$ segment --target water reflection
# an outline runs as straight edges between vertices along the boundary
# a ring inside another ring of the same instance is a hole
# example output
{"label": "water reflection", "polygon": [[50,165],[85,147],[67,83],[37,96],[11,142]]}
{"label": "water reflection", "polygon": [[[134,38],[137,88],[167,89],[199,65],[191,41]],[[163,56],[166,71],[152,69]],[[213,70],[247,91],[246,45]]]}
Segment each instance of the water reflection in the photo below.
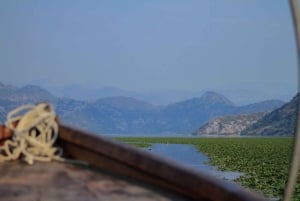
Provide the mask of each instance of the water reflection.
{"label": "water reflection", "polygon": [[181,144],[163,144],[155,143],[157,144],[152,144],[152,147],[146,149],[156,154],[161,156],[170,158],[180,163],[193,168],[212,175],[222,179],[233,181],[243,175],[243,174],[239,172],[223,171],[218,171],[216,166],[214,166],[208,165],[209,160],[207,156],[202,153],[197,151],[197,150],[193,145]]}

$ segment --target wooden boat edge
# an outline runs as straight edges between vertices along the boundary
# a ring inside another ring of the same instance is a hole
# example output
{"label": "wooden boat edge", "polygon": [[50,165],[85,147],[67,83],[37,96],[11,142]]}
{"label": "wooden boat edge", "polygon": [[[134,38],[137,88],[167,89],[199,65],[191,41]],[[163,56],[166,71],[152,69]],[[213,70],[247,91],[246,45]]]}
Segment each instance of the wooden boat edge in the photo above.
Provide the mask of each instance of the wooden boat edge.
{"label": "wooden boat edge", "polygon": [[59,138],[58,143],[71,158],[87,162],[91,166],[105,170],[119,175],[128,177],[169,191],[176,194],[182,195],[187,198],[194,200],[209,200],[213,201],[217,200],[248,201],[252,200],[257,201],[267,200],[267,199],[255,193],[251,192],[236,184],[223,181],[202,173],[182,166],[140,150],[123,144],[108,138],[78,129],[72,128],[66,125],[60,124]]}

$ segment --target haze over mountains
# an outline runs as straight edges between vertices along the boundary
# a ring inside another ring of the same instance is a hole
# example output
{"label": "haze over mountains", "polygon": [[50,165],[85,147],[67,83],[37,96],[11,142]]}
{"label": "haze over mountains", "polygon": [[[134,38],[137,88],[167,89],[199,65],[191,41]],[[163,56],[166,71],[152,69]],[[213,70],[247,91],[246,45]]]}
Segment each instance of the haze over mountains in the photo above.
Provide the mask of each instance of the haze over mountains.
{"label": "haze over mountains", "polygon": [[207,91],[213,91],[224,95],[232,101],[237,105],[244,105],[261,101],[273,99],[277,99],[285,101],[289,101],[291,97],[295,94],[295,91],[291,89],[287,89],[286,87],[282,88],[279,87],[272,91],[260,91],[256,89],[245,89],[237,87],[229,89],[213,88],[206,88],[198,91],[194,91],[169,89],[157,89],[138,91],[123,89],[117,87],[107,86],[98,87],[94,86],[73,85],[61,86],[53,86],[41,81],[32,81],[32,85],[36,85],[48,90],[53,94],[58,97],[66,97],[78,100],[96,100],[107,97],[114,96],[134,97],[141,100],[157,105],[165,105],[181,101],[188,99],[192,97],[199,97]]}
{"label": "haze over mountains", "polygon": [[213,92],[206,92],[199,97],[189,99],[164,106],[158,106],[130,97],[117,96],[102,98],[95,101],[81,101],[69,98],[58,98],[40,87],[31,85],[19,88],[2,84],[0,86],[0,120],[3,122],[8,111],[22,104],[29,103],[34,103],[44,101],[48,101],[54,104],[57,112],[62,122],[84,129],[105,134],[172,134],[188,134],[195,130],[212,118],[219,116],[235,114],[244,114],[258,112],[270,111],[281,106],[284,102],[277,100],[270,100],[242,106],[237,106],[228,99],[220,94]]}

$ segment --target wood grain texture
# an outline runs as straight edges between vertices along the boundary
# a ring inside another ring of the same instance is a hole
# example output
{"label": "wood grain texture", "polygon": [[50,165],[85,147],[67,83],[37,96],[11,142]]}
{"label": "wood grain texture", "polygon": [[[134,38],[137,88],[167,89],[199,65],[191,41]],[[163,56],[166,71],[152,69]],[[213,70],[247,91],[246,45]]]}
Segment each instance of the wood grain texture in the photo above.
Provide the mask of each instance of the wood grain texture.
{"label": "wood grain texture", "polygon": [[0,164],[0,200],[3,201],[97,201],[101,200],[114,201],[122,201],[126,200],[133,201],[139,200],[146,201],[150,201],[154,200],[159,201],[169,201],[174,200],[183,201],[184,199],[143,184],[130,181],[126,179],[101,171],[74,165],[63,163],[45,163],[39,162],[31,166],[17,161],[11,162]]}

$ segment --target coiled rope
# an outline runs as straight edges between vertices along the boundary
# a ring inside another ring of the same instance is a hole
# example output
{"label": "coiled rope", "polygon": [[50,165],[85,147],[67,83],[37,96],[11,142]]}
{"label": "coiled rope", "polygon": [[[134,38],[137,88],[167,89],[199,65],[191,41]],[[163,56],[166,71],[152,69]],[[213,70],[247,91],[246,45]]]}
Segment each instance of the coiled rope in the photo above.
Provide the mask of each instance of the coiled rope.
{"label": "coiled rope", "polygon": [[50,104],[45,103],[41,103],[37,105],[25,105],[17,108],[8,113],[6,123],[5,121],[5,126],[10,129],[13,133],[12,139],[6,140],[4,144],[0,149],[0,162],[15,160],[21,157],[26,162],[33,165],[34,161],[50,161],[54,160],[59,161],[66,161],[62,156],[63,152],[61,148],[53,146],[58,136],[58,123],[55,121],[56,115],[53,109]]}

